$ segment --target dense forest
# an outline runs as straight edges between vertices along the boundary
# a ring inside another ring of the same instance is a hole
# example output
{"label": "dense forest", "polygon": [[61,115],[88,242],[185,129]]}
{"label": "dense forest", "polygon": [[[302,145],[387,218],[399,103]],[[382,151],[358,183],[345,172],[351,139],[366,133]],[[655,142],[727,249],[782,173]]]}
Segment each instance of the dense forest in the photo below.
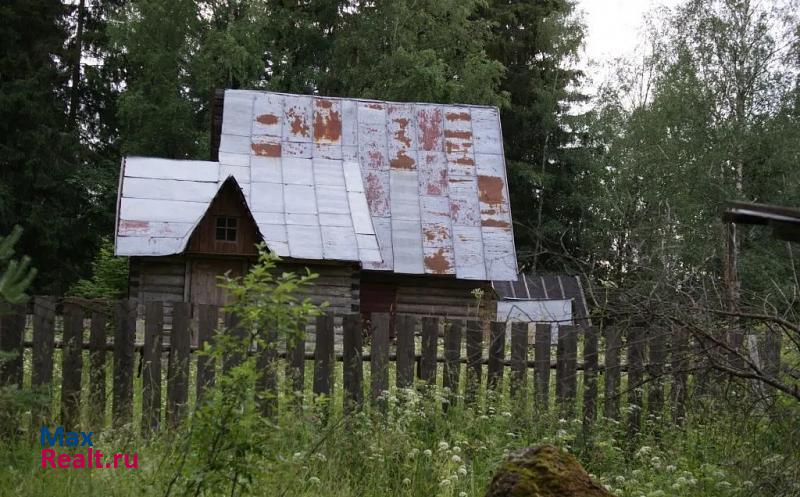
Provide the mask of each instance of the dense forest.
{"label": "dense forest", "polygon": [[[208,159],[211,97],[216,88],[247,88],[392,100],[489,104],[501,107],[519,261],[526,269],[586,274],[602,288],[675,288],[724,271],[725,235],[718,213],[724,200],[746,200],[789,205],[800,205],[800,91],[798,84],[800,33],[792,4],[725,0],[690,0],[674,9],[651,12],[635,60],[618,60],[605,81],[577,69],[585,28],[573,0],[539,2],[427,0],[370,1],[314,0],[299,2],[242,0],[201,1],[121,0],[13,0],[2,5],[0,80],[0,234],[19,224],[25,229],[17,251],[30,255],[39,271],[35,291],[61,295],[91,273],[92,260],[112,233],[119,165],[122,154]],[[786,301],[792,280],[784,277],[794,258],[789,247],[747,229],[736,239],[742,288],[779,295]]]}

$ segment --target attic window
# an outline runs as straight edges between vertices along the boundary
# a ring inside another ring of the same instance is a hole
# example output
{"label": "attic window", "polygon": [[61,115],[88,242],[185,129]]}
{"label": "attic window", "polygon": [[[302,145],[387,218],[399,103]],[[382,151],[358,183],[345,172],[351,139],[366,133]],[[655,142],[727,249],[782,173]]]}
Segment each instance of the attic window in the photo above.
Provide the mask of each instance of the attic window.
{"label": "attic window", "polygon": [[220,216],[216,218],[216,233],[215,240],[220,241],[235,242],[237,238],[237,230],[238,222],[237,218],[233,217]]}

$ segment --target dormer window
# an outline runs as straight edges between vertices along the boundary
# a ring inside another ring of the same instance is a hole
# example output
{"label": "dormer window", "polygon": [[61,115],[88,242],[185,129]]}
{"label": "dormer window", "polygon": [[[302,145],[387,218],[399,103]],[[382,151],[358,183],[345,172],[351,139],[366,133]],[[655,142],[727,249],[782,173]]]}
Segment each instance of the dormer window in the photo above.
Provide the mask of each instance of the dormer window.
{"label": "dormer window", "polygon": [[234,217],[220,216],[216,218],[216,234],[215,239],[218,241],[235,242],[237,238],[238,219]]}

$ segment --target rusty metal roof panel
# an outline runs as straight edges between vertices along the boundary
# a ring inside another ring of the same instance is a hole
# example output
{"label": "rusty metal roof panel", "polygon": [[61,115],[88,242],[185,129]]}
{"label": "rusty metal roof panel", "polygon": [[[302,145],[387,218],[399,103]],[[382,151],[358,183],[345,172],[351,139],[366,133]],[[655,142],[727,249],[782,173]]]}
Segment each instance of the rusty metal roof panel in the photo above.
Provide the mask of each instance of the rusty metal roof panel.
{"label": "rusty metal roof panel", "polygon": [[[516,279],[516,263],[499,115],[495,107],[384,102],[236,90],[225,92],[218,163],[176,163],[167,168],[159,164],[132,163],[123,179],[120,211],[145,216],[149,208],[127,200],[125,192],[147,191],[146,181],[125,181],[130,177],[210,183],[175,191],[170,183],[163,183],[142,194],[160,202],[190,201],[198,191],[197,209],[187,205],[162,206],[169,214],[153,214],[154,219],[123,219],[119,221],[175,222],[176,227],[159,225],[159,232],[171,235],[192,226],[194,216],[211,200],[207,196],[228,177],[233,175],[243,192],[268,246],[289,257],[361,261],[365,268],[415,274],[452,275],[465,279]],[[117,235],[128,236],[130,224]],[[169,216],[171,221],[158,220],[157,216]]]}

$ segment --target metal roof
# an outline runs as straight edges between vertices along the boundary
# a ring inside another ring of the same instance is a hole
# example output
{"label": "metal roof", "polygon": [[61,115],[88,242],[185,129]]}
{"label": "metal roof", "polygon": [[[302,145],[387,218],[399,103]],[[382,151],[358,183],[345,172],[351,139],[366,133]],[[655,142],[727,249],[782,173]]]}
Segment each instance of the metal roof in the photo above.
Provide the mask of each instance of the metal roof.
{"label": "metal roof", "polygon": [[722,214],[723,221],[745,224],[765,225],[772,226],[775,238],[789,241],[800,242],[800,209],[791,207],[745,202],[728,202]]}
{"label": "metal roof", "polygon": [[237,180],[267,246],[278,255],[302,259],[328,259],[361,262],[364,268],[410,274],[452,275],[460,279],[487,280],[515,280],[517,271],[499,113],[494,107],[400,103],[305,96],[242,90],[225,91],[218,162],[128,158],[123,163],[118,211],[117,248],[118,255],[166,255],[179,253],[223,181],[231,175]]}
{"label": "metal roof", "polygon": [[500,299],[507,300],[573,300],[573,321],[578,322],[588,321],[589,311],[582,284],[579,276],[559,275],[555,274],[547,275],[521,273],[516,281],[493,281],[492,286]]}

